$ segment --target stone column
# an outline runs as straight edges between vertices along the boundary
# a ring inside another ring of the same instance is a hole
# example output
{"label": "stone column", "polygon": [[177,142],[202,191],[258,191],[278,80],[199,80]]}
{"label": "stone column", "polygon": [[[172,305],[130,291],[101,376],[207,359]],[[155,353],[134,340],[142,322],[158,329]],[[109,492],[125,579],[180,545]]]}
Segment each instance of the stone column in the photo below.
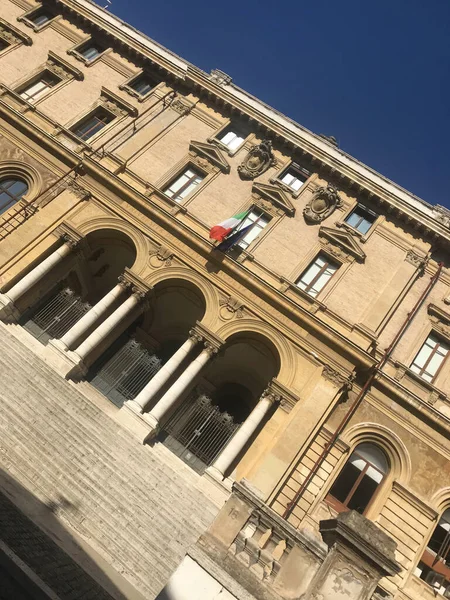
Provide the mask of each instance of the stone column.
{"label": "stone column", "polygon": [[128,407],[137,412],[142,413],[146,408],[153,398],[162,388],[179,367],[183,361],[197,344],[202,340],[201,336],[194,331],[190,331],[190,336],[148,383],[134,399],[127,402]]}
{"label": "stone column", "polygon": [[215,479],[222,481],[225,477],[228,471],[245,446],[252,437],[265,418],[271,407],[275,402],[280,400],[280,397],[276,395],[268,389],[262,394],[261,398],[256,406],[231,439],[225,448],[210,467],[207,468],[207,473]]}
{"label": "stone column", "polygon": [[62,337],[58,342],[60,349],[65,351],[73,349],[80,338],[99,320],[104,316],[115,302],[122,294],[125,290],[127,286],[127,282],[123,279],[96,304],[76,323]]}
{"label": "stone column", "polygon": [[163,418],[177,402],[181,395],[187,391],[195,382],[197,376],[211,359],[218,351],[218,346],[207,340],[205,347],[195,360],[191,362],[185,370],[167,391],[150,412],[143,415],[145,420],[151,429],[144,442],[150,439],[159,431],[160,423]]}
{"label": "stone column", "polygon": [[121,324],[141,302],[143,310],[143,300],[146,296],[142,291],[138,290],[134,292],[104,321],[73,351],[78,357],[80,362],[84,362],[88,355],[106,339],[114,330],[119,329]]}
{"label": "stone column", "polygon": [[14,303],[20,298],[42,279],[55,267],[67,257],[78,245],[78,240],[69,239],[65,235],[63,245],[56,250],[23,277],[5,294],[0,294],[0,319],[10,321],[16,321],[20,315]]}

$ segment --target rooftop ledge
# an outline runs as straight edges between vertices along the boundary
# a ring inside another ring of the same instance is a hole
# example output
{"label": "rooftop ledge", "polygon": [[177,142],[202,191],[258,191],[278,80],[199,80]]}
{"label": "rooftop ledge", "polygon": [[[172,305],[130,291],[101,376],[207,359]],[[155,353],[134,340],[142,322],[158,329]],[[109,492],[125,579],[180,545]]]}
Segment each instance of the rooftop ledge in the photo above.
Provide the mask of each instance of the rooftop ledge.
{"label": "rooftop ledge", "polygon": [[128,24],[99,6],[90,0],[55,0],[75,10],[79,10],[94,21],[114,29],[119,33],[130,39],[130,44],[138,45],[156,55],[186,77],[191,73],[209,81],[219,89],[224,91],[253,110],[268,118],[318,151],[325,157],[338,162],[358,176],[362,177],[368,182],[403,202],[423,215],[436,221],[450,230],[450,210],[438,205],[433,205],[414,195],[345,152],[334,146],[322,136],[315,134],[234,84],[228,75],[214,69],[210,75],[190,63],[151,39]]}

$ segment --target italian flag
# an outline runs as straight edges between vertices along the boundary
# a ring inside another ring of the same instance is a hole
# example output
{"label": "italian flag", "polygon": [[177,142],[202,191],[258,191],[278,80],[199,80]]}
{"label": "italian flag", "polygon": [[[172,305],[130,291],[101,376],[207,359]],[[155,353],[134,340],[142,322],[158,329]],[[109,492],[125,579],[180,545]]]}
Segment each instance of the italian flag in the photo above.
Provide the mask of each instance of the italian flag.
{"label": "italian flag", "polygon": [[249,212],[248,210],[237,214],[212,227],[209,234],[210,239],[219,240],[217,241],[221,242],[245,219]]}

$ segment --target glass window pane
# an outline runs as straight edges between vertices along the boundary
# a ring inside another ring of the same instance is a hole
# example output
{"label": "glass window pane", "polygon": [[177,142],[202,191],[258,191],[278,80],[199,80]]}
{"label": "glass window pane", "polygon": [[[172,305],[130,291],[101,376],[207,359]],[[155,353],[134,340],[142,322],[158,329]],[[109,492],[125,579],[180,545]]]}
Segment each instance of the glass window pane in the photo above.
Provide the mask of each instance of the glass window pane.
{"label": "glass window pane", "polygon": [[35,25],[40,26],[44,24],[49,21],[52,17],[53,16],[48,13],[44,11],[40,11],[34,15],[31,15],[29,18]]}
{"label": "glass window pane", "polygon": [[25,182],[18,180],[11,182],[10,184],[8,188],[7,187],[9,194],[10,194],[18,198],[21,198],[28,190],[28,186]]}
{"label": "glass window pane", "polygon": [[4,179],[0,181],[0,214],[7,210],[16,202],[25,195],[28,190],[28,185],[24,181],[8,179]]}
{"label": "glass window pane", "polygon": [[352,455],[357,455],[361,457],[371,464],[384,473],[387,473],[389,469],[389,464],[387,460],[386,456],[382,450],[374,444],[370,443],[362,443],[357,447]]}
{"label": "glass window pane", "polygon": [[361,473],[361,471],[349,462],[343,467],[343,468],[330,490],[330,494],[335,498],[341,502],[344,503],[347,497]]}
{"label": "glass window pane", "polygon": [[140,76],[130,83],[130,87],[134,90],[141,95],[145,95],[150,92],[153,86],[148,78],[144,76]]}
{"label": "glass window pane", "polygon": [[352,212],[344,221],[359,231],[363,234],[366,234],[370,229],[376,218],[376,214],[371,211],[362,205],[358,205]]}
{"label": "glass window pane", "polygon": [[256,210],[252,210],[247,216],[239,229],[243,229],[252,223],[258,222],[244,237],[237,245],[245,250],[250,244],[253,241],[258,237],[262,230],[266,227],[270,220],[270,218],[266,215],[260,211]]}
{"label": "glass window pane", "polygon": [[91,60],[98,56],[102,51],[100,47],[93,44],[89,44],[79,50],[79,51],[87,60]]}
{"label": "glass window pane", "polygon": [[347,505],[350,510],[355,510],[361,514],[364,512],[373,496],[378,486],[378,483],[366,475],[362,479],[357,488],[348,502]]}

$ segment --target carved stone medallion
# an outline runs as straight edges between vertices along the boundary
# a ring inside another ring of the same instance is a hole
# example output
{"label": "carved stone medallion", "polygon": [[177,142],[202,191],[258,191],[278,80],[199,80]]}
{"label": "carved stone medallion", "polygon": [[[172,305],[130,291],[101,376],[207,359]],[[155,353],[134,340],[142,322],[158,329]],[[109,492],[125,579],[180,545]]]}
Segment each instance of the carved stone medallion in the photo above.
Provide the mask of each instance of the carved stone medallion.
{"label": "carved stone medallion", "polygon": [[303,212],[305,220],[310,223],[320,223],[331,215],[337,207],[342,206],[342,200],[339,195],[337,190],[333,185],[329,184],[325,187],[319,187],[311,200],[306,206]]}
{"label": "carved stone medallion", "polygon": [[253,179],[262,174],[275,164],[276,160],[273,155],[271,141],[265,140],[258,145],[254,146],[248,153],[242,164],[237,167],[238,172],[243,179]]}

